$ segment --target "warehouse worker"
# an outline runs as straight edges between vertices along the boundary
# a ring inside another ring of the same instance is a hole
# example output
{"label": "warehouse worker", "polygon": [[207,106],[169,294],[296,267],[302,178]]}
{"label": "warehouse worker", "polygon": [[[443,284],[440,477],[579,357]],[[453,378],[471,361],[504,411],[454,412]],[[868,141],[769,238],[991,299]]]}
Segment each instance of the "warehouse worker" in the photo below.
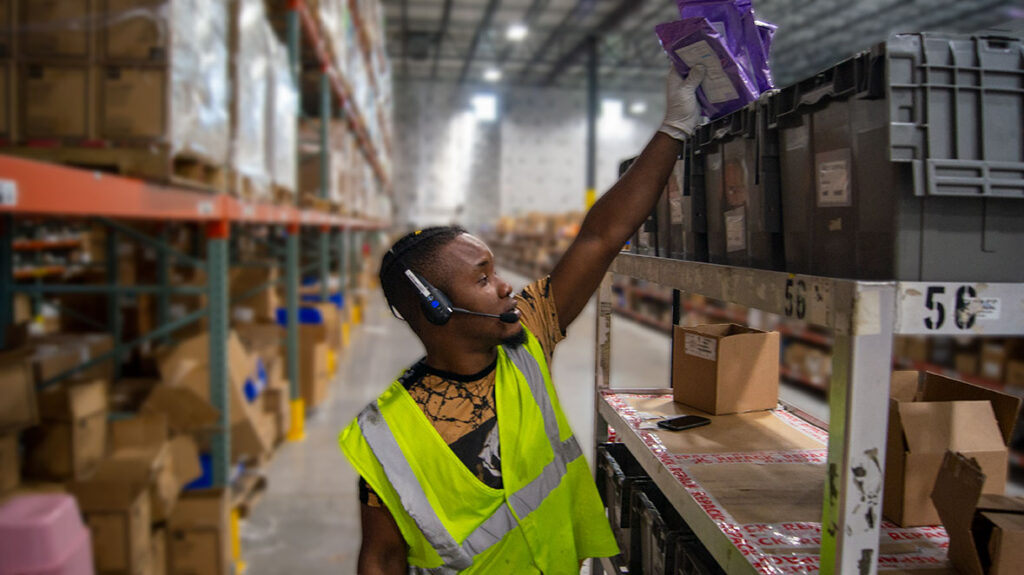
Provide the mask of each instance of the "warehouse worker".
{"label": "warehouse worker", "polygon": [[518,294],[496,273],[493,255],[482,241],[457,227],[432,228],[412,233],[399,240],[383,258],[379,279],[393,312],[405,320],[426,347],[426,357],[411,367],[341,433],[339,445],[360,475],[362,546],[357,567],[361,575],[420,573],[547,574],[578,573],[584,558],[612,556],[619,552],[586,462],[561,409],[549,372],[552,350],[587,303],[620,249],[653,209],[681,151],[680,140],[691,134],[700,119],[694,92],[703,76],[702,67],[685,80],[670,72],[667,88],[667,111],[664,123],[627,173],[589,210],[577,237],[549,276],[533,283]]}

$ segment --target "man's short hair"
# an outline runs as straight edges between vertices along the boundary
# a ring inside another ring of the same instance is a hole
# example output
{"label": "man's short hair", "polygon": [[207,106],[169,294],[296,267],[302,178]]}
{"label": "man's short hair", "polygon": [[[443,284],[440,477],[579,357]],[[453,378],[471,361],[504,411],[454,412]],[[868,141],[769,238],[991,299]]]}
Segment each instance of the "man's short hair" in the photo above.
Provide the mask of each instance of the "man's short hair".
{"label": "man's short hair", "polygon": [[383,257],[379,273],[380,282],[388,305],[408,320],[410,313],[416,313],[414,288],[404,273],[407,268],[425,277],[441,290],[448,292],[448,286],[444,274],[438,275],[435,270],[444,263],[436,261],[436,256],[441,249],[460,235],[467,233],[461,226],[438,226],[412,232],[399,239]]}

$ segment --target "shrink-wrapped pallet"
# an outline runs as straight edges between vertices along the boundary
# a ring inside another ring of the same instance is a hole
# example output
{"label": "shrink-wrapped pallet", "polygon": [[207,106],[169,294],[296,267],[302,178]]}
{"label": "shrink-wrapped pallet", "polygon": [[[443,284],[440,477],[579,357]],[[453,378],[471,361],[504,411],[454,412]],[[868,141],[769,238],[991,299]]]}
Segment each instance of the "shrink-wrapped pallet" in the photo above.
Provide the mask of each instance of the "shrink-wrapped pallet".
{"label": "shrink-wrapped pallet", "polygon": [[298,94],[292,74],[287,49],[274,39],[272,43],[273,57],[271,64],[271,75],[270,92],[271,104],[268,108],[268,120],[269,124],[267,148],[273,183],[278,192],[288,196],[294,196],[297,186]]}
{"label": "shrink-wrapped pallet", "polygon": [[271,43],[276,41],[267,20],[263,0],[231,0],[231,72],[233,81],[231,166],[232,170],[232,188],[235,195],[249,199],[265,200],[269,197],[272,180],[267,150],[268,130],[267,114],[270,101],[268,87],[271,81]]}

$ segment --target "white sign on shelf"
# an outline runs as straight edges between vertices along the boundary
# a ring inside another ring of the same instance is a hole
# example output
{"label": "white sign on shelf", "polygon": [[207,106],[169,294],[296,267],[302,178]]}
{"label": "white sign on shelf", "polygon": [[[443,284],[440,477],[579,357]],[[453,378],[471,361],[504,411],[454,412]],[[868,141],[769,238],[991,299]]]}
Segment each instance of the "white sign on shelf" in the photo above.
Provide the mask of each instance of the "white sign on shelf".
{"label": "white sign on shelf", "polygon": [[0,180],[0,206],[10,207],[14,207],[18,205],[18,186],[16,181],[10,180]]}
{"label": "white sign on shelf", "polygon": [[[909,334],[961,334],[1012,335],[1024,333],[1024,288],[1019,284],[953,283],[901,282],[899,288],[899,312],[898,333]],[[1014,301],[1022,303],[1013,306]]]}

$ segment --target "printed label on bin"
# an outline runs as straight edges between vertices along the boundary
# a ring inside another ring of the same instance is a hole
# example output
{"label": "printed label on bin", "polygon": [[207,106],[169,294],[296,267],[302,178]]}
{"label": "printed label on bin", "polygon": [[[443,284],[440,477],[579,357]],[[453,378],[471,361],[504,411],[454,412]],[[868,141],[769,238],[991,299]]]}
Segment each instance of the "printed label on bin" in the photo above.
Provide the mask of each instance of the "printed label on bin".
{"label": "printed label on bin", "polygon": [[16,181],[8,180],[0,180],[0,206],[18,206],[18,187]]}
{"label": "printed label on bin", "polygon": [[852,202],[849,169],[850,165],[849,150],[840,150],[832,152],[826,152],[817,155],[817,206],[822,207],[835,207],[850,206]]}
{"label": "printed label on bin", "polygon": [[742,206],[725,212],[726,247],[728,252],[742,251],[746,249],[746,234],[745,207]]}
{"label": "printed label on bin", "polygon": [[717,361],[717,340],[696,334],[690,333],[686,333],[684,341],[684,350],[686,354],[712,361]]}
{"label": "printed label on bin", "polygon": [[717,55],[706,41],[702,40],[692,44],[676,49],[676,54],[690,69],[699,64],[706,67],[706,75],[700,86],[703,90],[706,98],[712,103],[721,103],[738,99],[739,95],[728,75],[725,72]]}

